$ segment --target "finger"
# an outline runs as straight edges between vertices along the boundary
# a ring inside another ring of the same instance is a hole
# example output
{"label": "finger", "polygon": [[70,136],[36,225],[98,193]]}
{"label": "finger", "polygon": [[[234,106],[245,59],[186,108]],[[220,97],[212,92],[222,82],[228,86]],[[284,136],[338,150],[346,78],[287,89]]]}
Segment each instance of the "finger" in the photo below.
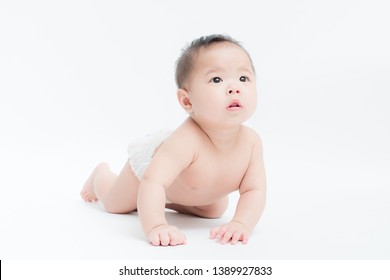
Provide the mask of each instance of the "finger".
{"label": "finger", "polygon": [[248,234],[244,233],[242,237],[242,242],[243,244],[247,244],[249,239],[249,238]]}
{"label": "finger", "polygon": [[183,244],[183,245],[186,244],[186,236],[185,235],[181,233],[179,238],[178,241],[178,245]]}
{"label": "finger", "polygon": [[210,237],[211,239],[215,239],[217,236],[217,234],[219,230],[219,228],[212,228],[210,231]]}
{"label": "finger", "polygon": [[224,235],[230,230],[230,226],[228,225],[224,225],[220,227],[217,233],[217,235],[216,235],[219,240],[221,240]]}
{"label": "finger", "polygon": [[220,239],[220,243],[223,244],[227,244],[231,239],[234,233],[232,230],[227,230],[229,231],[226,231],[222,237]]}
{"label": "finger", "polygon": [[186,244],[186,237],[183,233],[179,231],[174,231],[176,232],[171,232],[169,233],[170,241],[169,245],[174,246],[184,244]]}
{"label": "finger", "polygon": [[153,235],[149,236],[149,241],[150,241],[152,245],[157,246],[161,245],[160,244],[160,240],[158,235]]}
{"label": "finger", "polygon": [[174,246],[175,246],[179,244],[180,244],[181,240],[180,242],[180,238],[176,232],[170,232],[169,235],[170,241],[169,245]]}
{"label": "finger", "polygon": [[160,244],[163,246],[168,246],[170,244],[170,240],[169,235],[167,232],[162,232],[159,234]]}
{"label": "finger", "polygon": [[234,233],[232,237],[230,242],[232,245],[236,245],[240,240],[242,236],[242,233],[241,233],[237,231],[237,232]]}

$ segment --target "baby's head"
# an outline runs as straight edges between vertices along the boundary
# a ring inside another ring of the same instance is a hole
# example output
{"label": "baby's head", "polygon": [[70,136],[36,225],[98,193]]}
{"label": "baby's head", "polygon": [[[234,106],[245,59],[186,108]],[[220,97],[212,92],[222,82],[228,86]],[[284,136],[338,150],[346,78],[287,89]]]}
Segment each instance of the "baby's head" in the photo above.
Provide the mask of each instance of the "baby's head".
{"label": "baby's head", "polygon": [[195,40],[184,50],[177,63],[176,76],[176,80],[178,88],[177,94],[179,102],[192,119],[201,125],[216,128],[236,126],[251,117],[256,109],[257,99],[256,80],[254,67],[251,59],[247,51],[236,41],[229,36],[221,35],[210,35]]}
{"label": "baby's head", "polygon": [[227,35],[217,34],[212,35],[203,36],[192,41],[187,47],[183,49],[181,55],[177,61],[175,77],[178,88],[185,88],[185,83],[190,75],[194,67],[196,60],[196,56],[202,48],[207,48],[212,45],[218,43],[230,43],[235,45],[241,48],[247,55],[251,64],[253,72],[256,72],[249,54],[242,46],[238,41]]}

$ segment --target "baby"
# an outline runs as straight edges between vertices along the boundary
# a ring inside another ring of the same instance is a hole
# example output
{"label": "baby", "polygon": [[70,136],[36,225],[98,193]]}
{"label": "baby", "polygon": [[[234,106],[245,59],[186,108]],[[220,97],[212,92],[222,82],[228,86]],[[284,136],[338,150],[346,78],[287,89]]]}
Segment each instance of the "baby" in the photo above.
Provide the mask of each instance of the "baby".
{"label": "baby", "polygon": [[257,96],[255,71],[250,56],[240,44],[229,36],[221,35],[210,35],[195,40],[184,50],[177,63],[176,76],[178,102],[190,116],[177,129],[170,133],[160,133],[148,137],[143,147],[138,143],[129,147],[129,159],[118,176],[112,172],[106,163],[98,164],[86,182],[81,192],[82,199],[89,202],[100,200],[109,213],[127,213],[137,210],[144,231],[149,241],[156,246],[178,245],[186,243],[186,236],[176,227],[168,224],[164,212],[165,208],[206,218],[219,218],[228,206],[228,194],[238,190],[240,195],[234,216],[229,223],[211,229],[209,238],[218,240],[222,244],[247,243],[250,234],[262,214],[265,205],[266,189],[265,173],[262,156],[262,141],[256,132],[242,124],[253,115],[256,108]]}

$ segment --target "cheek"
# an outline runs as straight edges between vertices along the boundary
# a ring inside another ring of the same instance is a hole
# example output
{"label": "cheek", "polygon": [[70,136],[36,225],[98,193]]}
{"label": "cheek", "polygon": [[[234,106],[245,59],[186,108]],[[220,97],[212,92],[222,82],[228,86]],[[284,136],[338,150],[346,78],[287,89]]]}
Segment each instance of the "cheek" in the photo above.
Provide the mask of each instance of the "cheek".
{"label": "cheek", "polygon": [[253,94],[249,94],[245,96],[244,101],[247,113],[253,114],[257,107],[258,101],[257,95],[254,92]]}
{"label": "cheek", "polygon": [[253,113],[256,110],[257,106],[257,95],[253,95],[255,96],[250,97],[249,103],[250,109]]}
{"label": "cheek", "polygon": [[255,107],[257,106],[258,98],[257,99],[257,94],[254,94],[253,98],[252,96],[252,101]]}
{"label": "cheek", "polygon": [[224,105],[219,99],[214,96],[209,97],[201,100],[197,100],[196,106],[194,106],[194,114],[199,120],[201,119],[204,121],[213,122],[221,119],[223,116],[225,112]]}
{"label": "cheek", "polygon": [[206,87],[202,88],[198,88],[199,91],[194,94],[193,97],[192,104],[199,110],[206,110],[210,111],[217,110],[224,102],[223,96],[220,93],[213,91]]}
{"label": "cheek", "polygon": [[247,102],[254,103],[254,105],[256,105],[258,96],[257,97],[257,92],[256,87],[253,87],[249,88],[247,93],[249,93],[245,96],[247,100]]}
{"label": "cheek", "polygon": [[199,112],[211,113],[211,114],[216,110],[217,110],[218,105],[218,101],[215,97],[211,96],[210,97],[206,97],[200,98],[196,100],[194,105],[196,110]]}

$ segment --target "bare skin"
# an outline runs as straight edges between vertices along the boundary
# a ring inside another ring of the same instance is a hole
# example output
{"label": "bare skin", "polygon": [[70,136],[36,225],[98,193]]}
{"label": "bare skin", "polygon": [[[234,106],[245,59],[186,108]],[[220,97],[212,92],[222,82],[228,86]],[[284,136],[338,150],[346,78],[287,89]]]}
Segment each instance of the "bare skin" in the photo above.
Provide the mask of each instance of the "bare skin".
{"label": "bare skin", "polygon": [[254,76],[249,59],[244,51],[237,46],[229,43],[217,43],[199,52],[197,63],[186,85],[186,89],[179,89],[177,94],[180,105],[187,111],[190,117],[170,135],[156,151],[141,180],[137,178],[127,161],[118,176],[111,172],[107,164],[103,163],[98,165],[87,180],[81,192],[82,199],[89,202],[100,200],[108,212],[117,213],[126,213],[137,210],[145,233],[150,243],[157,246],[178,245],[186,243],[186,236],[176,227],[168,224],[165,218],[164,209],[168,208],[183,213],[209,218],[219,218],[225,211],[228,204],[228,194],[238,190],[240,195],[235,214],[230,222],[210,230],[210,238],[216,239],[222,244],[247,243],[250,234],[263,212],[266,192],[265,175],[262,157],[262,144],[259,136],[251,129],[241,124],[253,114],[256,106],[256,86]]}

